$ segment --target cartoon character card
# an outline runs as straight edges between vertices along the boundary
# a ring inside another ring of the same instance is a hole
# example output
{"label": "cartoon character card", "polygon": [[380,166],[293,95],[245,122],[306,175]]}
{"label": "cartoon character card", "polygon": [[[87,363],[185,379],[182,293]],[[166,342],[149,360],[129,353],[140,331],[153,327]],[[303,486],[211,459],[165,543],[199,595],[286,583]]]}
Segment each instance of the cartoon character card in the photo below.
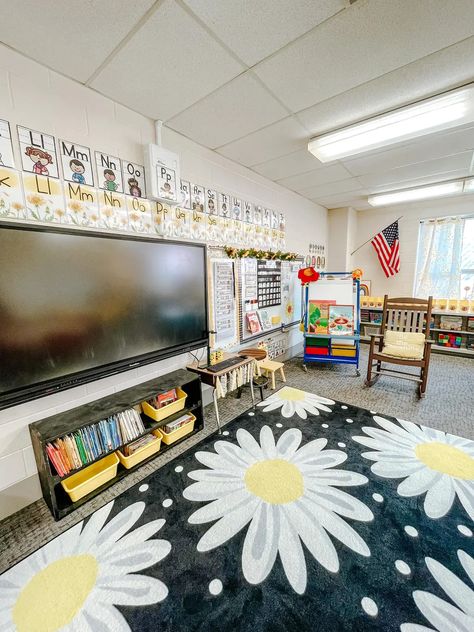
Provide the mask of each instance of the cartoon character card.
{"label": "cartoon character card", "polygon": [[22,169],[27,172],[40,176],[59,178],[56,148],[54,136],[32,130],[21,126],[17,126],[19,140],[22,165]]}
{"label": "cartoon character card", "polygon": [[122,161],[122,173],[124,185],[124,192],[128,195],[138,198],[146,198],[146,191],[145,170],[144,166],[128,161]]}
{"label": "cartoon character card", "polygon": [[99,189],[112,193],[121,193],[124,191],[123,186],[121,163],[120,159],[104,153],[95,151],[95,155]]}
{"label": "cartoon character card", "polygon": [[0,167],[6,167],[15,168],[14,159],[10,126],[8,121],[0,119]]}
{"label": "cartoon character card", "polygon": [[78,145],[69,141],[59,140],[59,152],[62,169],[63,177],[65,181],[80,185],[86,185],[90,187],[94,187],[94,179],[92,166],[91,153],[90,149],[84,146]]}
{"label": "cartoon character card", "polygon": [[217,195],[216,190],[206,189],[206,212],[210,215],[217,215],[218,210],[217,207]]}

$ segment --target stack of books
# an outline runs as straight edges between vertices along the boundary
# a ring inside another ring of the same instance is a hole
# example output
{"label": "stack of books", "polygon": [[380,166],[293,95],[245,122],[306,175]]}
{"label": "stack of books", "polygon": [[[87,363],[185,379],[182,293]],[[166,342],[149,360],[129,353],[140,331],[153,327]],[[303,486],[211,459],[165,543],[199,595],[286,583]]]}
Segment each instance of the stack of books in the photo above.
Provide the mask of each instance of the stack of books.
{"label": "stack of books", "polygon": [[60,477],[67,475],[72,471],[90,463],[113,450],[134,439],[144,432],[145,428],[139,413],[132,408],[113,415],[106,419],[82,428],[74,432],[59,438],[46,445],[46,450],[52,465]]}
{"label": "stack of books", "polygon": [[161,428],[166,434],[168,434],[178,429],[192,420],[194,418],[188,413],[181,416],[177,419]]}

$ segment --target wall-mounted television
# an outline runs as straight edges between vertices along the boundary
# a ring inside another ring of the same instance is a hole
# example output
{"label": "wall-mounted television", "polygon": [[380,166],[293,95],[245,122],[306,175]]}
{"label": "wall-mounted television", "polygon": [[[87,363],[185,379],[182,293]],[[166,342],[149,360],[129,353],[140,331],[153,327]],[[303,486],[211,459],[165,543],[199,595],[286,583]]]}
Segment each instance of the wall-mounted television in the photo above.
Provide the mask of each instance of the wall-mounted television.
{"label": "wall-mounted television", "polygon": [[180,353],[207,345],[206,250],[204,245],[160,240],[139,236],[120,235],[3,223],[0,227],[0,409]]}

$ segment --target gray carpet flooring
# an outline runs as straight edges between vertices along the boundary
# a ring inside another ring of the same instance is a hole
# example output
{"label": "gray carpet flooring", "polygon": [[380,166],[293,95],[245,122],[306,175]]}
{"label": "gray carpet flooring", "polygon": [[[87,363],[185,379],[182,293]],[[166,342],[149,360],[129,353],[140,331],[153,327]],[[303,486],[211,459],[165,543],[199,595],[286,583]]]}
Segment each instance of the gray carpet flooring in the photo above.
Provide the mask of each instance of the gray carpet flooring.
{"label": "gray carpet flooring", "polygon": [[[287,384],[298,388],[379,413],[403,418],[468,438],[474,439],[474,365],[472,359],[433,354],[426,398],[422,400],[417,399],[415,383],[384,376],[371,388],[363,387],[367,360],[367,348],[363,347],[361,363],[361,377],[356,377],[354,366],[311,364],[306,374],[301,367],[301,360],[293,359],[285,364]],[[97,509],[196,443],[216,429],[216,423],[213,407],[206,407],[206,429],[147,464],[59,522],[54,521],[44,501],[40,500],[0,522],[0,573]],[[221,422],[225,424],[250,407],[251,403],[249,389],[244,389],[241,399],[230,397],[220,401]],[[273,391],[267,390],[266,397]]]}

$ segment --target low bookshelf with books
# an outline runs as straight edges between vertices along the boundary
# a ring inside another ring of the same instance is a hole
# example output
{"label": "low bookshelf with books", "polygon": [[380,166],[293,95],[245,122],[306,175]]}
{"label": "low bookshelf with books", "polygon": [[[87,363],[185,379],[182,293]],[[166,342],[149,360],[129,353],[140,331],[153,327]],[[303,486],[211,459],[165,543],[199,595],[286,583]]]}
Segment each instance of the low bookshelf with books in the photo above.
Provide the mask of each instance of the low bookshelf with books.
{"label": "low bookshelf with books", "polygon": [[44,498],[57,521],[129,473],[204,427],[200,377],[184,370],[178,370],[87,404],[41,420],[30,425],[30,432]]}

